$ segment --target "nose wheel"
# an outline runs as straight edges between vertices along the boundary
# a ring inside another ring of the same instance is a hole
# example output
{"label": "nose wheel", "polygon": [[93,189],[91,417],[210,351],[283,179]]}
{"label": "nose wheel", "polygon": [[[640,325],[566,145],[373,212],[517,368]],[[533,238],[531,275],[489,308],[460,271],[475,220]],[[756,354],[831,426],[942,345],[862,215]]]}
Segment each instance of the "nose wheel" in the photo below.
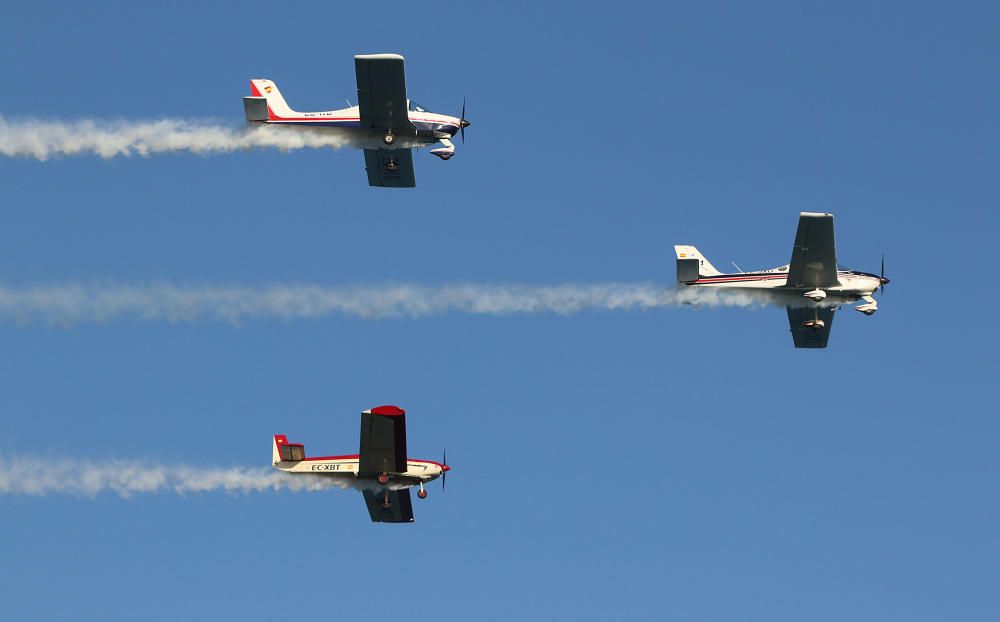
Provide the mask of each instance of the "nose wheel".
{"label": "nose wheel", "polygon": [[426,490],[424,488],[422,483],[421,481],[420,486],[417,495],[420,499],[424,499],[427,498],[428,494]]}

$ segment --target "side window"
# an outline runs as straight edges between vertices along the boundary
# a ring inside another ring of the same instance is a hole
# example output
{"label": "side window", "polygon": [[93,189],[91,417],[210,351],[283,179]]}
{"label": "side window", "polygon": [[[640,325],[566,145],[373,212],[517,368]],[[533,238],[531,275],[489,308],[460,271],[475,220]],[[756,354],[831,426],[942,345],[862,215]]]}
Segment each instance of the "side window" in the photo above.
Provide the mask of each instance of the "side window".
{"label": "side window", "polygon": [[282,445],[280,448],[281,461],[300,461],[304,459],[304,449],[303,445]]}

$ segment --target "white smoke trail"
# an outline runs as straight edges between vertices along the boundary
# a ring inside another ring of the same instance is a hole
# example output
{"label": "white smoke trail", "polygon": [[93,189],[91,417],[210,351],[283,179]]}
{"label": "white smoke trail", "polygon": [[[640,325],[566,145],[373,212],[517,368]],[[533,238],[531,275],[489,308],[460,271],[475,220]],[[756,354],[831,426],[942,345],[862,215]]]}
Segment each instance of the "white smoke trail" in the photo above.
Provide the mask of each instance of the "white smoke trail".
{"label": "white smoke trail", "polygon": [[42,496],[52,494],[64,494],[92,497],[107,491],[125,498],[136,494],[169,492],[180,493],[222,491],[236,493],[262,492],[283,490],[304,491],[317,491],[348,487],[350,482],[306,474],[294,475],[267,468],[171,466],[157,465],[140,461],[111,460],[99,463],[64,459],[48,460],[18,456],[0,456],[0,494]]}
{"label": "white smoke trail", "polygon": [[54,156],[65,155],[94,154],[103,158],[136,155],[145,156],[158,153],[184,151],[202,154],[266,147],[290,150],[305,148],[338,148],[350,142],[341,134],[305,128],[255,126],[250,128],[239,128],[216,125],[205,121],[170,119],[151,121],[109,121],[81,120],[73,122],[45,121],[32,119],[9,121],[0,115],[0,154],[12,157],[29,157],[44,161]]}
{"label": "white smoke trail", "polygon": [[649,283],[608,283],[537,286],[509,284],[467,284],[432,286],[393,284],[377,286],[332,286],[297,284],[258,286],[187,286],[164,283],[137,285],[69,283],[56,285],[14,286],[0,284],[0,318],[8,318],[20,323],[39,322],[63,325],[87,322],[104,322],[119,319],[165,320],[171,322],[190,322],[205,318],[236,323],[244,320],[270,318],[285,319],[317,318],[338,315],[372,319],[391,317],[417,317],[454,312],[487,315],[550,313],[565,315],[588,310],[643,310],[684,305],[749,307],[773,302],[750,293],[702,289],[673,290]]}

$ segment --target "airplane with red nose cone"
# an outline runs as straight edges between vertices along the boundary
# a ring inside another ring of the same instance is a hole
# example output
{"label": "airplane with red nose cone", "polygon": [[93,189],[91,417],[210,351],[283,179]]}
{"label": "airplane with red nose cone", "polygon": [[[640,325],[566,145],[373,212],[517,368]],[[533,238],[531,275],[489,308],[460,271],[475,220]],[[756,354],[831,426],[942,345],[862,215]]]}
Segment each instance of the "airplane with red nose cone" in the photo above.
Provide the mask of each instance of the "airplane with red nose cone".
{"label": "airplane with red nose cone", "polygon": [[272,463],[275,468],[288,473],[334,478],[361,490],[372,522],[408,523],[414,520],[409,488],[418,487],[417,497],[424,499],[429,495],[423,485],[440,477],[443,491],[447,473],[450,469],[444,456],[441,462],[407,458],[405,411],[397,406],[385,405],[364,411],[361,416],[360,450],[358,454],[316,457],[306,457],[303,444],[289,442],[285,435],[273,435]]}
{"label": "airplane with red nose cone", "polygon": [[358,105],[342,109],[314,112],[298,112],[290,108],[273,81],[266,79],[251,79],[251,96],[242,98],[248,124],[272,125],[339,134],[351,143],[364,149],[366,169],[370,186],[389,187],[415,187],[415,182],[411,149],[440,143],[441,147],[433,149],[429,152],[445,161],[451,159],[456,151],[451,139],[460,132],[464,143],[465,130],[470,124],[465,117],[465,102],[460,117],[431,112],[407,97],[403,56],[396,54],[355,55]]}
{"label": "airplane with red nose cone", "polygon": [[755,272],[721,273],[693,246],[675,245],[678,288],[708,287],[752,291],[755,295],[786,305],[795,348],[826,348],[835,311],[840,305],[864,301],[854,309],[870,317],[879,308],[873,294],[890,282],[884,275],[884,257],[880,275],[847,269],[837,264],[833,214],[801,212],[790,263],[779,267]]}

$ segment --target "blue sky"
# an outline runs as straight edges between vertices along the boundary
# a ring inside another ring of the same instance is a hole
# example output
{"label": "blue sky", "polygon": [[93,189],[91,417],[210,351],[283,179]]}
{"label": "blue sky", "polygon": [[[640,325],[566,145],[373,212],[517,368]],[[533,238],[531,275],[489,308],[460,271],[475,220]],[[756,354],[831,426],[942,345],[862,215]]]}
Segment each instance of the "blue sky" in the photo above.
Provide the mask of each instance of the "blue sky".
{"label": "blue sky", "polygon": [[826,351],[793,350],[783,310],[696,309],[485,316],[454,313],[422,318],[165,322],[134,319],[68,326],[0,320],[0,454],[194,464],[267,466],[270,434],[284,432],[315,454],[355,451],[359,410],[389,402],[408,409],[410,454],[436,460],[445,446],[454,468],[445,495],[434,485],[410,526],[372,525],[354,492],[113,496],[0,496],[0,575],[6,615],[51,620],[270,619],[285,614],[345,618],[387,611],[413,619],[481,619],[880,620],[997,619],[998,519],[993,310],[998,300],[988,276],[997,227],[1000,12],[993,3],[898,3],[632,4],[444,3],[293,7],[247,2],[233,8],[207,3],[12,4],[0,22],[4,119],[208,119],[239,127],[250,77],[271,77],[295,109],[327,109],[354,97],[353,53],[393,51],[406,55],[409,94],[434,111],[457,113],[465,96],[472,125],[451,162],[416,153],[417,189],[395,192],[366,187],[362,154],[350,150],[256,151],[224,155],[0,160],[0,281],[8,285],[155,280],[193,284],[562,283],[674,281],[673,243],[695,243],[717,266],[768,267],[788,262],[799,210],[834,212],[841,263],[875,272],[883,250],[891,283],[874,318],[842,310]]}

